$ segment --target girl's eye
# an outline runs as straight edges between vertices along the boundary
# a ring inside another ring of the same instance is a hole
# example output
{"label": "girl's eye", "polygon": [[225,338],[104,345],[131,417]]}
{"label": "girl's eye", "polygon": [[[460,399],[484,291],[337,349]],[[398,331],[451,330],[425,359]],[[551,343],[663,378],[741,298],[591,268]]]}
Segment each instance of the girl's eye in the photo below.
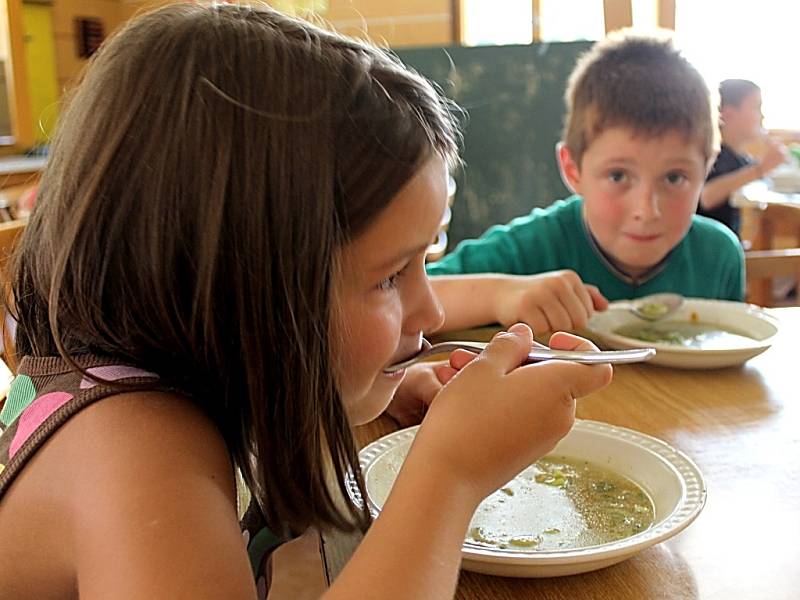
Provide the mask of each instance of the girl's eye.
{"label": "girl's eye", "polygon": [[683,173],[677,172],[672,172],[667,174],[666,179],[668,183],[672,185],[676,185],[684,182],[687,178]]}
{"label": "girl's eye", "polygon": [[399,271],[398,271],[382,280],[378,285],[377,288],[382,291],[390,291],[396,288],[399,279],[402,275],[404,269]]}
{"label": "girl's eye", "polygon": [[615,170],[610,172],[608,176],[611,181],[615,183],[621,183],[626,179],[626,175],[624,171],[619,170]]}

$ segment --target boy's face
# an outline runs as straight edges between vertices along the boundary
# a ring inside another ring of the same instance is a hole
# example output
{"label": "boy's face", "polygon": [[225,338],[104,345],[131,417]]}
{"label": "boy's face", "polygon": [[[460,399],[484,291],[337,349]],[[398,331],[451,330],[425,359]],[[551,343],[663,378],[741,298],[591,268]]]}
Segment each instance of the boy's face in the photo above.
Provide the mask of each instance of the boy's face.
{"label": "boy's face", "polygon": [[728,105],[721,108],[721,117],[724,124],[723,131],[727,134],[743,140],[757,139],[761,131],[763,121],[761,92],[754,91],[744,97],[738,106]]}
{"label": "boy's face", "polygon": [[590,143],[578,166],[564,145],[559,148],[559,160],[564,178],[573,190],[584,198],[584,218],[591,232],[603,250],[620,269],[632,276],[642,274],[662,260],[683,238],[689,229],[706,175],[706,162],[697,142],[687,139],[679,133],[671,132],[655,137],[636,136],[630,128],[614,127],[604,131]]}

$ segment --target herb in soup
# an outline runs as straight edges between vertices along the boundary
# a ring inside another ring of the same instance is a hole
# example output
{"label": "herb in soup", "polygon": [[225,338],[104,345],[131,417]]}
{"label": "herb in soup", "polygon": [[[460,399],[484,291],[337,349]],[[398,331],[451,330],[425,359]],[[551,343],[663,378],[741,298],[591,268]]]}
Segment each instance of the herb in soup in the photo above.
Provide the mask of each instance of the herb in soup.
{"label": "herb in soup", "polygon": [[742,333],[730,328],[718,325],[699,322],[664,321],[659,323],[626,325],[615,330],[616,334],[650,343],[663,343],[690,348],[712,350],[721,350],[739,348],[746,346],[751,346],[754,340]]}
{"label": "herb in soup", "polygon": [[467,540],[474,544],[499,548],[529,551],[553,551],[592,546],[611,542],[631,536],[648,529],[654,522],[654,504],[643,489],[629,479],[613,471],[587,461],[560,456],[550,456],[539,460],[481,503],[471,522]]}

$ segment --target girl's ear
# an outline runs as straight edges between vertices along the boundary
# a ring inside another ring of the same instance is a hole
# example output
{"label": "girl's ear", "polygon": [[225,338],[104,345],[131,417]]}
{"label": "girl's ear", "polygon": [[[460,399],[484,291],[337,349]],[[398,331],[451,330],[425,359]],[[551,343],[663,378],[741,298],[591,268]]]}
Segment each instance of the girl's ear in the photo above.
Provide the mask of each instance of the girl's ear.
{"label": "girl's ear", "polygon": [[564,142],[559,142],[556,146],[557,159],[562,180],[567,188],[574,193],[579,193],[580,183],[580,170],[579,166],[574,160],[569,150]]}

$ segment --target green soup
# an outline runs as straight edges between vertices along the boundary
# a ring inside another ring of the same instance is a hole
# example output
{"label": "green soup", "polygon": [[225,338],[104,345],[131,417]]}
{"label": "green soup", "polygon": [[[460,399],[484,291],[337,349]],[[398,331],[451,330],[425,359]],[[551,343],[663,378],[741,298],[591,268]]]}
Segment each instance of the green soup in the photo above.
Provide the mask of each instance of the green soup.
{"label": "green soup", "polygon": [[616,334],[650,343],[663,343],[690,348],[710,350],[724,350],[751,346],[754,340],[742,333],[727,327],[699,322],[684,322],[667,320],[662,322],[627,325],[614,330]]}
{"label": "green soup", "polygon": [[526,469],[505,486],[488,497],[482,502],[471,521],[467,541],[481,546],[528,551],[553,551],[594,546],[625,538],[648,529],[654,523],[654,504],[645,491],[634,482],[619,474],[589,462],[561,456],[551,456],[541,459]]}

